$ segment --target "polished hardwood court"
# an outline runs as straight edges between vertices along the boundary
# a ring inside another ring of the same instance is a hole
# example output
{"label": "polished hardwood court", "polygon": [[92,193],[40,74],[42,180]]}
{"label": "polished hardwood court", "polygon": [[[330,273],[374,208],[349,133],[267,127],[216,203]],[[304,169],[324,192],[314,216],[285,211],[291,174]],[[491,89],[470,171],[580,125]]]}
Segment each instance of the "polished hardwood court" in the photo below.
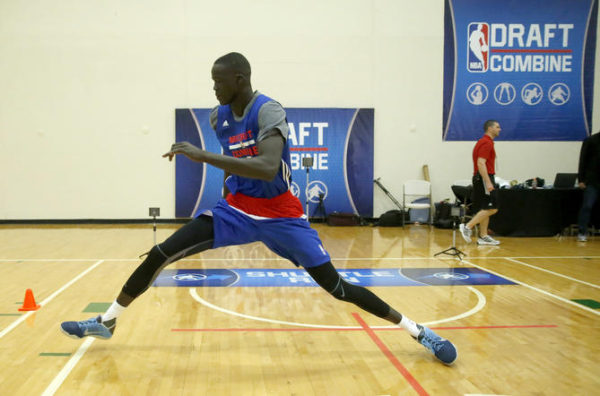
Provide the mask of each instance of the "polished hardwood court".
{"label": "polished hardwood court", "polygon": [[[104,311],[153,242],[152,225],[0,226],[0,354],[0,395],[482,395],[593,395],[600,387],[600,237],[579,244],[573,236],[534,238],[499,237],[501,246],[466,245],[457,233],[456,247],[467,254],[462,261],[448,255],[434,255],[452,245],[452,232],[423,225],[408,225],[402,228],[315,226],[336,267],[350,277],[366,277],[364,270],[402,282],[421,273],[431,274],[432,285],[424,274],[417,285],[377,285],[368,287],[396,309],[419,323],[424,323],[458,346],[458,360],[450,367],[440,363],[404,331],[351,305],[334,299],[319,287],[287,287],[268,282],[261,286],[203,287],[168,286],[151,287],[120,316],[115,334],[110,340],[68,338],[59,331],[60,321],[86,319]],[[166,270],[255,269],[251,276],[291,277],[295,267],[257,243],[208,251],[170,265]],[[28,287],[42,307],[34,312],[18,312]],[[158,225],[157,240],[167,238],[179,225]],[[490,278],[507,281],[484,284],[479,281]]]}

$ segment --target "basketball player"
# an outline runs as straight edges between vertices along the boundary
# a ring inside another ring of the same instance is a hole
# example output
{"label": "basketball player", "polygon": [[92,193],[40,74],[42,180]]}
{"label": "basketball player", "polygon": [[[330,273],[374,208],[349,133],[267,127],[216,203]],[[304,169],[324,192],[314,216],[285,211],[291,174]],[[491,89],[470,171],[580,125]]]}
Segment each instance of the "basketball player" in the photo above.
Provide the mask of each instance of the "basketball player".
{"label": "basketball player", "polygon": [[226,198],[220,200],[213,209],[200,215],[179,229],[166,240],[152,248],[145,259],[127,280],[116,300],[104,315],[78,322],[70,321],[61,323],[61,330],[68,335],[77,338],[89,336],[107,339],[114,333],[117,318],[132,302],[148,289],[164,267],[184,257],[209,249],[260,241],[277,254],[304,268],[318,284],[337,299],[353,303],[366,311],[400,326],[445,364],[451,364],[457,357],[456,349],[451,342],[440,337],[428,328],[418,324],[397,312],[368,289],[346,282],[333,267],[329,255],[322,245],[317,232],[311,228],[299,200],[290,192],[291,176],[287,121],[285,112],[279,103],[252,89],[250,65],[244,56],[238,53],[229,53],[216,60],[212,68],[213,88],[220,106],[214,107],[209,119],[223,148],[224,155],[207,152],[187,142],[176,142],[164,156],[171,160],[176,155],[184,155],[191,160],[206,163],[224,170],[226,174]]}

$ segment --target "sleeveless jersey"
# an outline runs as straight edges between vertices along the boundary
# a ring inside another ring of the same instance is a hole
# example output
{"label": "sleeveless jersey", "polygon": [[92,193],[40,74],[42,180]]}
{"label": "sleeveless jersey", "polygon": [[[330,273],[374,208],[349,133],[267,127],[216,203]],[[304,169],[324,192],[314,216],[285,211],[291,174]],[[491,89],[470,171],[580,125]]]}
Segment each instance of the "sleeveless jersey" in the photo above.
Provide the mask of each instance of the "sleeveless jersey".
{"label": "sleeveless jersey", "polygon": [[[282,152],[281,165],[275,178],[271,181],[267,181],[234,175],[229,176],[225,182],[231,194],[227,198],[228,204],[250,215],[269,218],[290,217],[303,217],[302,204],[290,193],[291,177],[290,153],[288,140],[285,138],[285,144]],[[223,149],[224,154],[238,158],[248,158],[258,155],[257,141],[259,130],[258,114],[261,106],[273,99],[261,94],[256,99],[243,119],[239,121],[235,119],[230,105],[223,105],[218,107],[217,111],[216,134]]]}

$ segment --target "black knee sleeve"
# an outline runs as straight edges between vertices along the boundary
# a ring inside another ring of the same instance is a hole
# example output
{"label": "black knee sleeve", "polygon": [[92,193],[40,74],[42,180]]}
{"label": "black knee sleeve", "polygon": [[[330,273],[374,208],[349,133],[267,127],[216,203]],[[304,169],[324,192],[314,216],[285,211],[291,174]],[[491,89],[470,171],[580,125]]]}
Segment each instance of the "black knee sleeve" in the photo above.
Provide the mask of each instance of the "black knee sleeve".
{"label": "black knee sleeve", "polygon": [[329,262],[320,266],[306,269],[316,282],[338,300],[350,302],[371,313],[379,317],[384,318],[389,315],[390,309],[389,305],[382,300],[369,290],[363,287],[352,284],[344,280],[337,272],[331,263]]}
{"label": "black knee sleeve", "polygon": [[122,292],[135,299],[149,288],[163,268],[169,264],[187,256],[201,252],[212,247],[214,236],[212,218],[205,216],[200,216],[182,227],[161,244],[153,247],[148,253],[146,258],[134,272],[127,281],[123,287]]}
{"label": "black knee sleeve", "polygon": [[168,263],[168,258],[164,252],[156,244],[148,253],[146,258],[138,267],[129,278],[123,287],[122,291],[127,295],[133,298],[137,297],[147,290],[158,274]]}

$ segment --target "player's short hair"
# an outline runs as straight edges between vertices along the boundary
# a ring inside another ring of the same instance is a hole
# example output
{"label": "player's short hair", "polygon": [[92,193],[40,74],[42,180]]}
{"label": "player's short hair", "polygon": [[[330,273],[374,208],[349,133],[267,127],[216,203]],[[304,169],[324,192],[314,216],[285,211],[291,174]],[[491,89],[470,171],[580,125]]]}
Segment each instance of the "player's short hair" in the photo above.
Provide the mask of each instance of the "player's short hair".
{"label": "player's short hair", "polygon": [[483,126],[483,127],[485,133],[488,129],[490,127],[497,123],[500,123],[496,120],[491,119],[486,121],[485,122]]}
{"label": "player's short hair", "polygon": [[232,68],[233,70],[246,76],[250,76],[251,72],[251,68],[249,63],[247,59],[241,54],[236,52],[231,52],[217,59],[214,63],[219,64],[225,65]]}

